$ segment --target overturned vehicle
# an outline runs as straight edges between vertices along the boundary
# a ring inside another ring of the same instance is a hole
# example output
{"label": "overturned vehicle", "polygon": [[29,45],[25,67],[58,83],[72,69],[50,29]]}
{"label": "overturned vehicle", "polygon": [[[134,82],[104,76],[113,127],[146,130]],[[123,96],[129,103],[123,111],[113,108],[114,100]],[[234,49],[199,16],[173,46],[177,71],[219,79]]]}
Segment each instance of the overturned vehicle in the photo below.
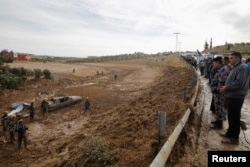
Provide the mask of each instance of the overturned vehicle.
{"label": "overturned vehicle", "polygon": [[51,111],[61,108],[71,105],[75,104],[82,101],[82,98],[79,96],[62,96],[58,97],[54,97],[47,101],[48,103],[48,111]]}
{"label": "overturned vehicle", "polygon": [[[65,107],[76,104],[77,103],[82,101],[82,98],[79,96],[58,96],[60,97],[55,97],[51,98],[47,101],[48,105],[48,110],[49,112],[52,111]],[[29,109],[30,103],[20,102],[16,103],[12,103],[11,108],[13,109],[9,114],[8,112],[8,116],[15,115],[19,117],[28,117],[29,115]]]}

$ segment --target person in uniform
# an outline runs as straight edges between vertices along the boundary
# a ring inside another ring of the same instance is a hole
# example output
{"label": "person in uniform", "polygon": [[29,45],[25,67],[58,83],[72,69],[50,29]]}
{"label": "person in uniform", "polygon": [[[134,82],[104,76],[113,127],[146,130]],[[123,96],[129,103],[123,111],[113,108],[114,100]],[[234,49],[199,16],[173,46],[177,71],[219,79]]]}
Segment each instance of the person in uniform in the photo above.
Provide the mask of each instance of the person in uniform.
{"label": "person in uniform", "polygon": [[223,127],[223,121],[225,117],[224,106],[225,99],[225,95],[221,93],[219,91],[222,86],[224,86],[226,80],[228,76],[230,71],[223,63],[223,59],[222,55],[215,55],[213,59],[213,65],[214,67],[217,71],[212,80],[211,85],[211,90],[213,94],[214,101],[214,105],[216,117],[216,120],[211,122],[212,124],[211,128],[216,129],[222,129]]}
{"label": "person in uniform", "polygon": [[8,111],[4,111],[3,114],[1,122],[2,122],[3,132],[4,142],[6,142],[6,133],[8,129],[8,123],[9,119],[8,115]]}
{"label": "person in uniform", "polygon": [[43,117],[48,117],[48,104],[47,99],[44,98],[42,102],[40,108],[41,106],[41,110]]}
{"label": "person in uniform", "polygon": [[10,139],[10,143],[13,144],[15,140],[15,135],[14,131],[15,133],[16,120],[16,116],[15,115],[11,115],[8,123],[9,131]]}
{"label": "person in uniform", "polygon": [[30,105],[29,108],[29,114],[30,122],[33,122],[34,120],[34,101],[32,100]]}
{"label": "person in uniform", "polygon": [[84,107],[84,113],[88,110],[90,110],[91,113],[92,111],[90,107],[91,104],[88,97],[87,97],[84,105],[85,109]]}
{"label": "person in uniform", "polygon": [[24,124],[23,119],[21,119],[18,121],[18,125],[16,127],[16,131],[18,134],[18,149],[21,149],[22,140],[24,144],[24,146],[27,150],[27,141],[26,130],[29,128],[25,125],[27,124]]}

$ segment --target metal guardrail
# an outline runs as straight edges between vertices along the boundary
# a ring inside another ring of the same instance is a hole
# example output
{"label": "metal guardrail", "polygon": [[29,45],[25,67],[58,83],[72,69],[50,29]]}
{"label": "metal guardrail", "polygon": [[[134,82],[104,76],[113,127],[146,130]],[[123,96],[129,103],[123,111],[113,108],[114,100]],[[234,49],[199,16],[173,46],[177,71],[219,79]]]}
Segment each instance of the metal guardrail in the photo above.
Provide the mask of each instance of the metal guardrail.
{"label": "metal guardrail", "polygon": [[191,111],[188,107],[188,109],[182,119],[176,127],[173,132],[168,139],[168,141],[164,144],[162,148],[153,161],[150,165],[150,167],[164,167],[165,164],[171,152],[174,145],[180,134],[188,119],[191,112]]}
{"label": "metal guardrail", "polygon": [[[163,146],[153,161],[150,165],[149,167],[164,167],[165,164],[172,150],[175,143],[179,136],[182,131],[183,128],[188,120],[189,116],[190,116],[191,110],[192,109],[188,108],[185,113],[183,117],[174,130],[170,136],[167,141]],[[198,83],[198,79],[196,85],[195,93],[191,100],[191,105],[194,105],[195,100],[197,95],[199,82]]]}

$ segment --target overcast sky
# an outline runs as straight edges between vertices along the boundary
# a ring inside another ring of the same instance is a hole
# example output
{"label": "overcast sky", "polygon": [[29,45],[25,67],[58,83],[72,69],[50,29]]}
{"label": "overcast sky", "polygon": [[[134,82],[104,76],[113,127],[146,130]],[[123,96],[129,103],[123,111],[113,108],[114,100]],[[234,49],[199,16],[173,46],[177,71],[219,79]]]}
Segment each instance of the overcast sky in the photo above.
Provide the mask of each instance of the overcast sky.
{"label": "overcast sky", "polygon": [[[6,49],[18,52],[30,53],[40,55],[63,56],[75,56],[79,57],[113,55],[118,54],[139,52],[150,53],[179,50],[183,51],[190,50],[203,49],[205,41],[209,42],[212,37],[213,46],[225,44],[226,41],[231,43],[250,42],[250,9],[249,0],[218,0],[214,1],[208,0],[104,0],[51,0],[47,1],[43,0],[0,0],[0,50]],[[176,35],[173,33],[178,33],[178,45],[176,48]]]}

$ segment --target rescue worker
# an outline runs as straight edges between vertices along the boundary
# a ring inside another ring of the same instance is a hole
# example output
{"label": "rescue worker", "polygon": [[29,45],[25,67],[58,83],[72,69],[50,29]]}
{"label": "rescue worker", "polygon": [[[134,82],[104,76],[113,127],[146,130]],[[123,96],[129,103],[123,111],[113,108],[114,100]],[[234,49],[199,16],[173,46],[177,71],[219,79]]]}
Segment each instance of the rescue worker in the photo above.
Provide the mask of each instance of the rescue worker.
{"label": "rescue worker", "polygon": [[41,104],[41,109],[43,117],[45,117],[45,114],[47,118],[48,116],[48,103],[46,98],[44,98]]}
{"label": "rescue worker", "polygon": [[230,71],[223,63],[223,57],[220,55],[215,55],[213,59],[213,66],[217,71],[213,78],[213,79],[211,83],[211,90],[213,94],[216,117],[216,120],[211,122],[212,124],[211,128],[216,129],[222,129],[223,122],[225,115],[224,109],[225,95],[221,93],[219,91],[221,87],[225,85],[225,82],[228,76]]}
{"label": "rescue worker", "polygon": [[33,122],[34,120],[34,100],[32,100],[30,105],[29,108],[29,112],[30,122]]}
{"label": "rescue worker", "polygon": [[16,121],[16,116],[15,115],[11,115],[8,123],[9,131],[10,139],[10,143],[13,144],[15,139],[15,134],[14,136]]}
{"label": "rescue worker", "polygon": [[91,104],[88,97],[87,96],[85,103],[85,108],[84,113],[88,110],[90,110],[91,113],[92,111],[90,107]]}
{"label": "rescue worker", "polygon": [[8,129],[8,123],[9,119],[8,115],[8,111],[4,111],[3,114],[1,122],[2,121],[3,132],[4,142],[6,142],[6,132]]}
{"label": "rescue worker", "polygon": [[18,134],[18,149],[21,149],[22,140],[24,142],[24,146],[27,150],[27,141],[26,130],[29,128],[25,125],[27,124],[24,124],[23,119],[21,119],[18,121],[18,125],[16,127],[16,131]]}

